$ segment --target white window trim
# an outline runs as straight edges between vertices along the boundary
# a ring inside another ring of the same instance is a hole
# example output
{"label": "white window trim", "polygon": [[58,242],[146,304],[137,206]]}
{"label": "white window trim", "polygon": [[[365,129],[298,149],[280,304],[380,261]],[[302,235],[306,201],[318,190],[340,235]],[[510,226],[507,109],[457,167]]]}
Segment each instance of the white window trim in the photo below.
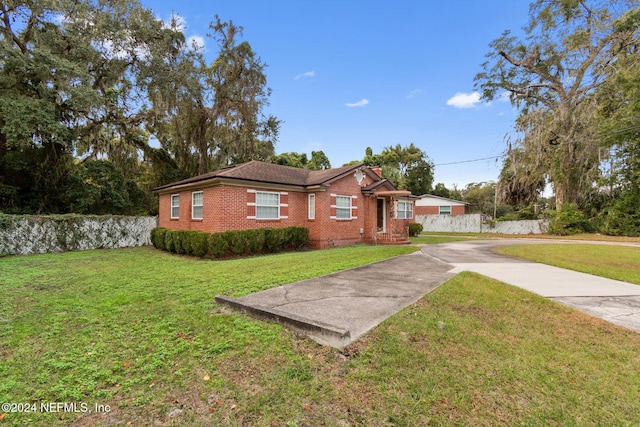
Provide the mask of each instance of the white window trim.
{"label": "white window trim", "polygon": [[[172,194],[170,197],[170,205],[171,203],[170,210],[170,218],[173,219],[178,219],[179,217],[179,209],[180,205],[179,194]],[[174,207],[177,208],[178,208],[178,215],[176,216],[173,215],[173,211]],[[178,202],[177,205],[173,205],[174,197],[176,198]]]}
{"label": "white window trim", "polygon": [[[439,214],[444,215],[451,215],[452,207],[451,205],[447,206],[439,206]],[[448,208],[449,211],[447,212],[442,212],[442,208]]]}
{"label": "white window trim", "polygon": [[[357,210],[357,206],[353,205],[353,199],[357,199],[357,196],[339,195],[335,194],[331,194],[332,197],[336,197],[336,203],[330,207],[336,209],[336,216],[330,216],[330,219],[334,219],[340,221],[344,221],[351,220],[359,218],[354,215],[354,210]],[[338,218],[338,209],[348,209],[345,207],[337,207],[337,201],[338,197],[342,197],[349,198],[350,207],[349,208],[349,218]]]}
{"label": "white window trim", "polygon": [[[285,219],[288,217],[281,217],[281,207],[289,205],[280,203],[281,198],[281,194],[288,194],[286,193],[274,192],[266,191],[262,191],[256,190],[255,214],[255,219],[260,220],[274,220]],[[278,206],[277,217],[273,218],[263,218],[258,215],[258,207],[262,206],[269,207],[276,207],[269,205],[258,205],[258,193],[273,194],[278,194]],[[249,217],[252,218],[254,217]]]}
{"label": "white window trim", "polygon": [[[196,192],[192,192],[192,198],[191,202],[192,206],[192,219],[196,220],[200,220],[203,219],[204,215],[204,200],[203,191],[194,191]],[[200,205],[196,205],[194,201],[195,195],[197,194],[201,194],[202,196],[202,204]],[[194,215],[195,207],[201,207],[202,209],[202,213],[200,217],[195,217]]]}
{"label": "white window trim", "polygon": [[[397,218],[400,219],[413,219],[413,204],[411,201],[407,200],[400,200],[398,203],[398,211]],[[405,205],[405,209],[403,210],[400,209],[400,204],[404,204]],[[400,212],[404,212],[405,216],[401,218],[400,216]],[[410,206],[412,208],[409,210],[406,209],[406,206]],[[406,216],[407,212],[410,213],[410,216]]]}
{"label": "white window trim", "polygon": [[315,220],[315,216],[316,212],[315,213],[316,207],[316,195],[314,194],[309,194],[308,197],[308,219],[311,220]]}

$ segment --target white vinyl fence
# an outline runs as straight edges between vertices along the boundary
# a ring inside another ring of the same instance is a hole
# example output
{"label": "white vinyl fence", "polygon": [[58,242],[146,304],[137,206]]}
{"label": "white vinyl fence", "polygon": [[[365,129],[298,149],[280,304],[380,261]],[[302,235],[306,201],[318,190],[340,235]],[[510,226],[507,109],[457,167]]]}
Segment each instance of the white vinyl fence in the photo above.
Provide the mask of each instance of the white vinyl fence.
{"label": "white vinyl fence", "polygon": [[0,255],[22,255],[55,252],[76,251],[104,248],[117,248],[150,245],[150,231],[157,226],[157,217],[109,216],[54,215],[48,216],[11,215],[0,215]]}
{"label": "white vinyl fence", "polygon": [[499,221],[487,222],[482,222],[482,215],[478,214],[467,214],[465,215],[416,215],[416,222],[422,224],[424,232],[458,232],[481,233],[512,234],[545,234],[548,229],[548,221],[542,220]]}

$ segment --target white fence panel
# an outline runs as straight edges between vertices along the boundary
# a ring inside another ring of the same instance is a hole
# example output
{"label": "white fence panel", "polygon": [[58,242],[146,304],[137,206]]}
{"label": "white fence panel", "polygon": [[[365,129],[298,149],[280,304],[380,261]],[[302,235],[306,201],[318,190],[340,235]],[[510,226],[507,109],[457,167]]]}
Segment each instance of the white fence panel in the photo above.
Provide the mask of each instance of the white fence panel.
{"label": "white fence panel", "polygon": [[19,216],[1,215],[0,220],[0,255],[23,255],[54,252],[75,251],[104,248],[117,248],[150,245],[150,231],[157,226],[157,217],[109,216],[78,216],[74,215],[44,216]]}
{"label": "white fence panel", "polygon": [[423,231],[428,232],[492,233],[501,234],[543,234],[547,232],[548,228],[548,221],[540,220],[504,221],[486,222],[482,222],[482,215],[478,214],[468,214],[464,215],[416,215],[416,222],[423,225]]}

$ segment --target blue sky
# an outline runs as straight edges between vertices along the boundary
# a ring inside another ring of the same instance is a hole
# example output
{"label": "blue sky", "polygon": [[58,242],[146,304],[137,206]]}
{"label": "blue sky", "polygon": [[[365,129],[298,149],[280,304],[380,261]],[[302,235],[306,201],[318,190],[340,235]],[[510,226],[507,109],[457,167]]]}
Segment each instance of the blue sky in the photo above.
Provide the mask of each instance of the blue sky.
{"label": "blue sky", "polygon": [[443,165],[449,163],[498,156],[505,150],[505,135],[511,132],[516,113],[506,101],[480,102],[473,89],[473,79],[489,51],[488,44],[508,29],[516,33],[527,23],[529,5],[523,0],[408,1],[356,0],[271,0],[181,1],[143,0],[143,4],[154,11],[158,18],[168,20],[172,12],[180,16],[184,23],[186,35],[203,44],[208,56],[213,59],[218,51],[214,41],[206,37],[208,26],[216,14],[244,28],[244,38],[267,65],[266,74],[272,94],[267,112],[276,116],[283,121],[276,153],[292,151],[309,153],[313,150],[323,150],[335,168],[351,160],[361,160],[368,145],[378,154],[385,146],[417,144],[435,164],[435,182],[462,187],[471,182],[497,180],[501,164],[493,160]]}

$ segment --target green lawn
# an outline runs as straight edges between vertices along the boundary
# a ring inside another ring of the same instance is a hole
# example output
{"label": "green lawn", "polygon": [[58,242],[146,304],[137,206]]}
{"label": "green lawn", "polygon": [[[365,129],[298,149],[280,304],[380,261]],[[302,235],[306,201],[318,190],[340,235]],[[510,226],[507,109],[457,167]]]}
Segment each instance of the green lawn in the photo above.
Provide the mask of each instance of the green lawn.
{"label": "green lawn", "polygon": [[[362,246],[223,261],[205,261],[172,255],[148,248],[97,251],[0,258],[0,402],[36,403],[39,413],[0,413],[5,425],[114,425],[429,425],[638,425],[640,419],[640,337],[635,333],[590,317],[516,288],[468,272],[457,276],[341,352],[298,337],[277,325],[261,322],[212,303],[218,293],[235,296],[413,251],[412,247]],[[108,413],[41,413],[41,402],[74,402],[94,410],[96,404],[110,406]]]}
{"label": "green lawn", "polygon": [[410,237],[411,244],[434,244],[451,242],[471,240],[472,239],[464,237],[448,236],[439,236],[422,235],[414,237]]}
{"label": "green lawn", "polygon": [[540,245],[520,245],[496,248],[498,253],[586,273],[637,284],[640,284],[640,247],[634,246],[603,245],[597,244],[542,244]]}

